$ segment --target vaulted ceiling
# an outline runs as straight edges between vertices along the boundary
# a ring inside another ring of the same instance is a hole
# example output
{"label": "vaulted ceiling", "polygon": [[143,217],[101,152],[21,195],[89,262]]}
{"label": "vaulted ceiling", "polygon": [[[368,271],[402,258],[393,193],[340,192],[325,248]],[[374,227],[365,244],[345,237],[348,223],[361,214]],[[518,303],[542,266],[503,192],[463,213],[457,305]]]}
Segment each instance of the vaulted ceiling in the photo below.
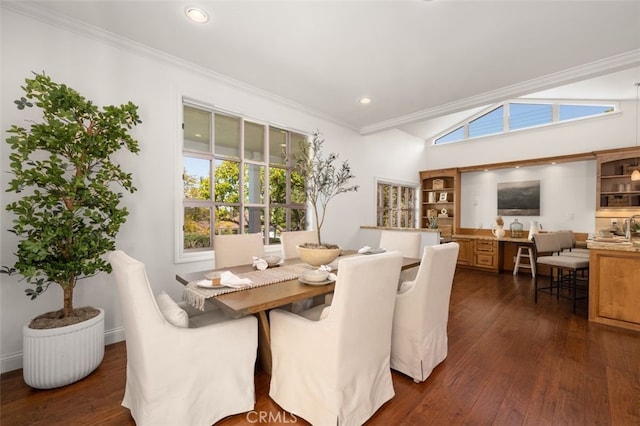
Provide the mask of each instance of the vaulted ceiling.
{"label": "vaulted ceiling", "polygon": [[[417,122],[508,98],[542,92],[545,96],[569,99],[630,99],[636,96],[634,83],[640,81],[640,1],[508,1],[406,0],[384,1],[194,1],[22,1],[10,7],[114,40],[138,43],[204,68],[235,84],[251,88],[365,133],[398,126],[410,129]],[[202,6],[212,16],[206,24],[196,24],[186,18],[184,8],[188,5]],[[372,98],[370,105],[361,105],[358,100],[365,95]]]}

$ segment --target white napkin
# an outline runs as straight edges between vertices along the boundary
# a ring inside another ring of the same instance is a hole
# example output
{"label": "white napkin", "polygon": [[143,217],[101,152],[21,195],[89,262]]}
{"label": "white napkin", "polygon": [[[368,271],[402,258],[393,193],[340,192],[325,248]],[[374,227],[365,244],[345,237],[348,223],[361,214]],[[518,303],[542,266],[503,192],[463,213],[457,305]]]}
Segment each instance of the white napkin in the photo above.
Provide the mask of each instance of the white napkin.
{"label": "white napkin", "polygon": [[255,257],[253,257],[253,266],[262,271],[267,269],[268,268],[268,264],[267,261],[261,258]]}
{"label": "white napkin", "polygon": [[322,266],[318,267],[318,270],[330,272],[327,278],[328,280],[335,281],[337,280],[337,276],[335,273],[331,273],[331,272],[334,269],[329,265],[320,265]]}
{"label": "white napkin", "polygon": [[371,249],[371,247],[367,246],[365,246],[363,247],[357,251],[359,252],[357,253],[361,254],[369,252]]}
{"label": "white napkin", "polygon": [[220,284],[228,287],[239,288],[248,286],[253,282],[247,278],[241,278],[229,271],[226,271],[221,274],[220,279]]}

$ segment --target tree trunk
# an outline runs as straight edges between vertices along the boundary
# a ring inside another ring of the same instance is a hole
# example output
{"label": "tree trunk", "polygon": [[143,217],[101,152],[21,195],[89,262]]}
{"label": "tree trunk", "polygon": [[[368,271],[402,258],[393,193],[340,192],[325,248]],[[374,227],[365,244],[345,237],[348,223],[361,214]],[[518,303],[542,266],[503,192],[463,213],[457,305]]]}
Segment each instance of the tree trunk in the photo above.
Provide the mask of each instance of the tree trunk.
{"label": "tree trunk", "polygon": [[74,283],[70,282],[65,286],[63,287],[64,303],[63,309],[64,317],[67,317],[73,314],[73,299]]}

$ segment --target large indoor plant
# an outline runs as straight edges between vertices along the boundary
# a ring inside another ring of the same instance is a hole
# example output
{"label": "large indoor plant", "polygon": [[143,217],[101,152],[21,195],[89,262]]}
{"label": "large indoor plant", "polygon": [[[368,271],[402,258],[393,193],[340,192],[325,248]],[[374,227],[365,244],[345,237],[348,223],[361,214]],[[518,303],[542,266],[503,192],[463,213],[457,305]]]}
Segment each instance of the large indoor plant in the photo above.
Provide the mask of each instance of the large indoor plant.
{"label": "large indoor plant", "polygon": [[[338,155],[334,153],[324,154],[323,149],[324,139],[321,138],[320,133],[316,130],[312,135],[312,141],[301,141],[300,154],[294,157],[295,167],[296,172],[303,176],[305,180],[305,193],[308,201],[311,205],[316,228],[318,244],[305,244],[298,250],[301,258],[307,263],[315,265],[331,262],[338,256],[340,249],[337,245],[323,243],[321,230],[324,223],[329,202],[339,194],[358,190],[359,186],[350,184],[351,180],[356,177],[352,174],[348,161],[344,161],[338,164]],[[325,255],[314,253],[313,257],[320,260],[312,261],[309,253],[304,253],[311,250],[328,250],[332,253]]]}
{"label": "large indoor plant", "polygon": [[[21,275],[29,286],[25,291],[28,298],[36,299],[54,282],[62,288],[62,309],[42,315],[31,322],[24,330],[23,365],[25,380],[34,387],[55,387],[79,380],[98,366],[84,365],[82,373],[63,372],[62,382],[31,376],[40,368],[48,378],[55,373],[50,370],[67,364],[82,363],[73,361],[72,348],[57,343],[40,349],[46,357],[63,357],[47,361],[49,366],[30,366],[30,353],[39,349],[32,347],[31,337],[37,333],[34,329],[53,329],[64,327],[83,329],[82,323],[104,315],[102,309],[91,307],[73,308],[74,287],[81,279],[112,270],[110,264],[103,259],[104,254],[115,249],[115,238],[128,213],[127,208],[119,206],[122,195],[114,190],[116,184],[130,192],[135,191],[130,173],[126,173],[112,159],[113,154],[124,148],[134,153],[139,152],[138,143],[127,132],[140,121],[136,105],[130,102],[120,106],[105,106],[102,110],[68,86],[55,82],[42,72],[24,80],[24,97],[15,101],[19,110],[36,105],[42,112],[42,122],[32,122],[29,128],[14,125],[7,131],[10,135],[6,141],[11,147],[10,172],[13,176],[6,191],[19,194],[19,198],[5,207],[15,215],[10,231],[18,237],[15,264],[3,267],[1,272]],[[101,349],[82,348],[82,341],[71,342],[81,351],[99,351],[97,363],[101,362],[104,349],[104,331],[90,340],[101,340]]]}

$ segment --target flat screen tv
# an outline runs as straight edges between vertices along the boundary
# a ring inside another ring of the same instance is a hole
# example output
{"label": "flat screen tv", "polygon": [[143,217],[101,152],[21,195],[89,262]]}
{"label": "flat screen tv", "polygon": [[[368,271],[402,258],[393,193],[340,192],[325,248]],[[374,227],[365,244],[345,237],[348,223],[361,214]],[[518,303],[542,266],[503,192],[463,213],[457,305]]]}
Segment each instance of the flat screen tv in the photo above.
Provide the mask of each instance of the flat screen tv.
{"label": "flat screen tv", "polygon": [[498,207],[498,215],[511,216],[540,216],[540,181],[524,181],[522,182],[516,182],[498,183],[497,189]]}

